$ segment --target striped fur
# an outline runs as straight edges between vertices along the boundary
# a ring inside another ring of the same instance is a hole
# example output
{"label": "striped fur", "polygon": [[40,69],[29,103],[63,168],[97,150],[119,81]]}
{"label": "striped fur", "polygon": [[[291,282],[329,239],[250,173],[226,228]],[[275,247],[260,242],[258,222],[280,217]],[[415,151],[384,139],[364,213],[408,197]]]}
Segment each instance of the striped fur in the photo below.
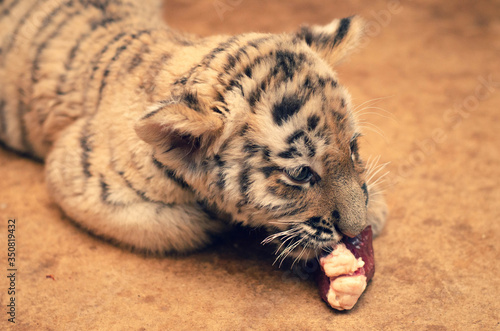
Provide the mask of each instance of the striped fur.
{"label": "striped fur", "polygon": [[[128,246],[149,251],[188,251],[202,247],[234,222],[267,229],[282,253],[307,258],[340,239],[343,234],[356,235],[369,223],[379,232],[385,220],[385,203],[377,188],[365,183],[364,165],[359,157],[357,143],[358,130],[347,91],[341,86],[333,69],[355,47],[363,31],[363,21],[356,16],[335,21],[324,27],[303,27],[295,34],[249,34],[200,38],[175,32],[161,22],[155,1],[113,0],[7,0],[0,2],[0,140],[10,148],[45,160],[47,182],[51,194],[67,215],[92,232]],[[307,175],[307,181],[296,180]]]}

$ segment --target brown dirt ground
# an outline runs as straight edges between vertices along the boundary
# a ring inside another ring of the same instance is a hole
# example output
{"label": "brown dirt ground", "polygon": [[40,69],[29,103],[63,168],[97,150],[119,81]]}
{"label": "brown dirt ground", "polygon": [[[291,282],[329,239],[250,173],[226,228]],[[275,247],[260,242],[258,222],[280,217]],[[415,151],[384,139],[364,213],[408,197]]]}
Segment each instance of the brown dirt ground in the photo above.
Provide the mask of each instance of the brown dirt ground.
{"label": "brown dirt ground", "polygon": [[[0,242],[2,274],[6,273],[7,218],[17,218],[17,327],[22,330],[63,330],[248,329],[343,330],[366,329],[389,330],[500,330],[500,267],[500,203],[500,112],[500,3],[496,1],[435,2],[431,1],[321,1],[179,0],[167,2],[166,17],[171,26],[202,35],[256,31],[277,32],[292,31],[303,23],[326,23],[333,18],[361,13],[370,23],[370,35],[364,47],[339,69],[341,81],[349,87],[356,105],[370,100],[365,118],[376,127],[368,127],[362,146],[364,155],[382,155],[381,162],[391,161],[386,192],[391,214],[385,231],[375,242],[377,269],[375,277],[355,309],[347,313],[332,311],[320,299],[308,268],[280,269],[272,266],[272,257],[256,243],[256,236],[239,230],[230,238],[202,252],[185,257],[147,257],[125,251],[86,234],[65,218],[46,194],[42,165],[0,148]],[[8,279],[3,275],[0,279],[0,329],[8,326],[6,313]]]}

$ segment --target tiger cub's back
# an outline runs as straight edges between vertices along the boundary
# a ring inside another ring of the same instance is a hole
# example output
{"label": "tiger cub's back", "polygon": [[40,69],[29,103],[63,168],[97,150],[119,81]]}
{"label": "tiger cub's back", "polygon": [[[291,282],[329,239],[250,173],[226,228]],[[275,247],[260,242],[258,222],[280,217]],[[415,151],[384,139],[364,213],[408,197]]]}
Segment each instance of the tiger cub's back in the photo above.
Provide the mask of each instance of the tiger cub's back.
{"label": "tiger cub's back", "polygon": [[0,141],[14,149],[40,158],[44,157],[61,130],[86,113],[86,103],[95,102],[88,95],[96,75],[94,68],[100,64],[99,54],[106,45],[111,43],[128,29],[155,26],[160,22],[159,8],[160,0],[151,0],[141,1],[141,5],[134,1],[42,0],[7,0],[0,3]]}

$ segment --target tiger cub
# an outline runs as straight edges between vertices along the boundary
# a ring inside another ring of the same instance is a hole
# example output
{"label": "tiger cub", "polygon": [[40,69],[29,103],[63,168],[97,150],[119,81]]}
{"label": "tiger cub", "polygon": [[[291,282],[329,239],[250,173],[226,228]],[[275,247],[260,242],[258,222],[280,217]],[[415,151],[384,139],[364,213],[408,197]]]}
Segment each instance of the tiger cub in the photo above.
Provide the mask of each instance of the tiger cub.
{"label": "tiger cub", "polygon": [[236,223],[265,229],[282,254],[307,259],[340,240],[343,235],[355,236],[369,224],[379,233],[386,219],[386,206],[380,191],[365,181],[365,166],[358,153],[359,130],[353,112],[348,92],[341,86],[333,69],[356,47],[363,33],[363,20],[357,17],[337,19],[325,26],[304,26],[294,33],[274,34],[250,33],[233,36],[222,35],[202,38],[173,31],[161,21],[156,1],[112,0],[5,0],[0,2],[0,140],[11,149],[45,160],[46,180],[50,194],[68,216],[91,232],[126,246],[150,252],[186,252],[201,248]]}

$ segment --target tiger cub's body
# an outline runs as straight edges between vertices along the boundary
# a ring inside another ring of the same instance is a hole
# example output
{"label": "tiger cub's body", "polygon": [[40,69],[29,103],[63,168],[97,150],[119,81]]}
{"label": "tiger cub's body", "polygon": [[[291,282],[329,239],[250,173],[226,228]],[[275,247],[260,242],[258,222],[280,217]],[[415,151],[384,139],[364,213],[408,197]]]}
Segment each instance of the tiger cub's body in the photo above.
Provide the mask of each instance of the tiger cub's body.
{"label": "tiger cub's body", "polygon": [[161,22],[155,1],[53,0],[7,0],[0,3],[0,140],[9,147],[45,160],[47,182],[51,194],[67,215],[96,234],[136,248],[152,251],[187,251],[201,247],[234,222],[267,229],[278,244],[285,234],[291,236],[286,254],[309,256],[340,239],[342,234],[355,235],[370,222],[379,232],[385,219],[385,205],[380,194],[363,180],[364,167],[357,152],[357,127],[350,109],[349,97],[331,69],[357,43],[363,24],[358,18],[337,20],[324,27],[305,27],[295,34],[252,34],[199,38],[172,31]]}

